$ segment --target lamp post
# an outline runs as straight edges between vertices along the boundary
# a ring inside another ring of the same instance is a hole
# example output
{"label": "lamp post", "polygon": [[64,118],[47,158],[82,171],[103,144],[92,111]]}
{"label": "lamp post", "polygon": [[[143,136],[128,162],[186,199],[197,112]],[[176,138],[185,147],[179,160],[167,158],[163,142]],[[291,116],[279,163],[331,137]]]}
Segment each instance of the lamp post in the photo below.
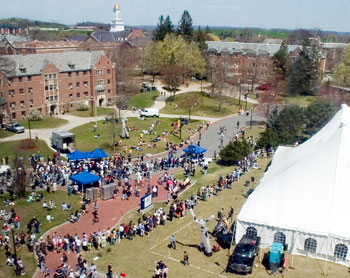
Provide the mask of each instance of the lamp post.
{"label": "lamp post", "polygon": [[13,247],[14,251],[14,262],[15,266],[17,262],[17,256],[15,242],[14,231],[16,227],[16,226],[14,222],[11,222],[10,226],[12,238]]}
{"label": "lamp post", "polygon": [[253,113],[253,108],[251,108],[250,119],[250,129],[252,129],[252,125]]}
{"label": "lamp post", "polygon": [[248,94],[247,92],[244,96],[245,100],[245,112],[247,109],[247,102]]}

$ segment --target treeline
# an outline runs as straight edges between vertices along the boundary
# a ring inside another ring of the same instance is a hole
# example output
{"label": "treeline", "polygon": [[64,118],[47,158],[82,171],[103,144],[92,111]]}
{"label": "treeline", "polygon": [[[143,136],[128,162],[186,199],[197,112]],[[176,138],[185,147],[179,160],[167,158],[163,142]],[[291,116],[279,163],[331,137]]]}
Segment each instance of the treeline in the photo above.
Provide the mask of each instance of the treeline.
{"label": "treeline", "polygon": [[0,20],[0,24],[1,26],[14,27],[20,27],[24,28],[31,27],[41,27],[60,28],[67,28],[67,26],[63,24],[49,22],[43,21],[33,20],[20,18],[12,17],[13,18],[1,19]]}
{"label": "treeline", "polygon": [[295,45],[302,44],[306,37],[320,37],[322,42],[335,42],[350,43],[350,33],[339,32],[323,31],[319,29],[310,30],[302,29],[291,30],[279,29],[271,29],[249,28],[212,28],[211,32],[215,35],[221,40],[243,42],[261,43],[267,39],[281,39],[285,40],[289,44],[293,44]]}

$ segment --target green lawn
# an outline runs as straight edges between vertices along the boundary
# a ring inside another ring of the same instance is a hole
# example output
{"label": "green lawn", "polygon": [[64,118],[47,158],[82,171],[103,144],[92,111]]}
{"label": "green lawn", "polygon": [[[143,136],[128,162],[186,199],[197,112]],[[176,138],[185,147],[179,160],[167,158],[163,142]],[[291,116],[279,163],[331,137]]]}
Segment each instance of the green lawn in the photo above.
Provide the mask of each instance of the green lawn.
{"label": "green lawn", "polygon": [[137,109],[142,108],[148,108],[153,106],[156,98],[159,96],[159,91],[157,90],[155,91],[147,92],[143,93],[139,93],[130,97],[128,108],[129,109],[133,108],[131,107],[136,107]]}
{"label": "green lawn", "polygon": [[318,98],[317,96],[308,96],[298,95],[300,96],[292,97],[282,97],[282,99],[285,103],[286,104],[296,104],[302,106],[306,106],[319,99]]}
{"label": "green lawn", "polygon": [[[123,147],[125,143],[129,148],[133,145],[137,145],[140,139],[140,134],[144,129],[148,129],[153,122],[160,120],[160,124],[155,126],[156,135],[144,135],[143,139],[148,144],[143,146],[143,150],[139,151],[133,150],[133,157],[140,153],[146,154],[150,153],[154,154],[166,151],[166,141],[157,142],[157,148],[149,148],[147,146],[151,139],[155,138],[164,131],[168,132],[167,140],[176,144],[180,143],[179,135],[173,135],[169,133],[173,130],[171,124],[177,121],[176,119],[162,118],[147,118],[143,121],[141,121],[136,118],[128,118],[127,127],[136,127],[138,130],[130,132],[130,139],[121,139],[119,135],[121,134],[121,124],[116,123],[115,126],[116,141],[122,141],[122,144],[116,148],[115,152],[124,152]],[[95,140],[93,129],[94,123],[89,123],[70,130],[70,132],[75,133],[76,149],[83,151],[90,151],[96,148],[100,148],[104,150],[109,154],[113,154],[113,150],[111,146],[113,139],[113,125],[110,123],[104,123],[99,120],[97,133],[101,136]],[[185,125],[182,130],[182,139],[188,137],[187,128],[191,128],[192,132],[199,127],[199,121],[191,121],[190,125]]]}
{"label": "green lawn", "polygon": [[[31,130],[32,129],[40,129],[55,128],[59,127],[68,123],[68,121],[64,119],[53,117],[43,117],[43,119],[39,121],[30,121]],[[29,128],[28,126],[28,122],[25,118],[25,120],[21,120],[17,122],[27,129]]]}
{"label": "green lawn", "polygon": [[[68,114],[80,117],[92,117],[96,115],[94,115],[95,111],[92,114],[91,107],[89,107],[89,109],[85,111],[72,110],[66,113],[68,113]],[[110,107],[97,107],[96,110],[97,116],[102,116],[107,115],[115,111],[115,109]]]}
{"label": "green lawn", "polygon": [[[42,202],[28,203],[27,204],[26,199],[19,199],[14,207],[15,210],[19,215],[21,219],[21,228],[26,234],[27,230],[26,225],[34,215],[38,219],[41,224],[40,229],[41,233],[37,235],[37,239],[45,232],[54,227],[62,223],[66,222],[69,214],[69,212],[62,211],[60,208],[63,200],[72,206],[72,211],[79,210],[81,205],[80,202],[81,198],[78,196],[74,196],[68,197],[67,193],[63,191],[58,191],[55,193],[47,193],[46,191],[42,191],[44,198],[48,203],[52,199],[57,207],[50,211],[50,213],[54,218],[53,222],[46,221],[47,211],[42,208]],[[24,245],[16,255],[21,258],[24,263],[26,271],[26,275],[22,276],[23,277],[31,278],[36,270],[36,262],[33,254],[30,254]],[[6,261],[4,249],[0,249],[0,261],[2,262],[0,265],[0,277],[15,277],[14,270],[3,263]],[[4,209],[9,212],[12,207],[5,207],[3,202],[4,198],[0,198],[0,209]],[[0,221],[1,228],[4,221]]]}
{"label": "green lawn", "polygon": [[[219,109],[218,99],[211,97],[209,97],[199,92],[191,92],[184,94],[179,94],[175,96],[175,102],[167,102],[165,107],[160,111],[161,113],[172,114],[179,114],[186,115],[189,113],[182,108],[180,104],[183,99],[186,95],[191,94],[195,96],[199,95],[202,100],[202,105],[194,109],[192,115],[212,117],[221,117],[237,113],[239,108],[238,104],[239,100],[232,98],[223,96],[223,104],[220,112]],[[246,107],[249,109],[253,106],[249,102]],[[245,102],[241,102],[241,106],[245,107]],[[178,109],[175,109],[175,104],[178,104]]]}
{"label": "green lawn", "polygon": [[11,136],[15,134],[15,133],[8,131],[4,129],[0,128],[0,138],[6,138]]}
{"label": "green lawn", "polygon": [[[194,222],[189,212],[184,218],[166,222],[166,226],[159,226],[152,231],[149,236],[141,238],[137,236],[132,240],[123,239],[120,243],[114,246],[83,253],[83,258],[87,259],[89,263],[95,263],[100,273],[106,273],[108,263],[113,265],[113,273],[118,274],[125,271],[128,277],[151,277],[154,273],[156,262],[162,260],[168,265],[170,277],[183,277],[202,278],[219,276],[225,278],[236,277],[237,275],[225,273],[225,269],[230,255],[229,250],[222,249],[210,257],[206,257],[198,251],[196,246],[200,244],[200,226]],[[238,182],[233,183],[233,188],[225,190],[218,195],[210,198],[206,201],[200,201],[194,211],[197,217],[205,219],[212,214],[216,215],[222,207],[226,216],[231,205],[234,209],[234,220],[245,201],[244,194],[250,189],[243,184],[254,175],[256,183],[251,187],[256,186],[263,175],[269,159],[259,159],[259,170],[252,170],[244,175]],[[293,256],[293,269],[290,266],[292,256],[289,254],[289,264],[282,276],[288,278],[304,278],[307,271],[309,277],[321,277],[323,265],[320,265],[320,261],[302,256]],[[233,167],[219,167],[210,165],[213,171],[204,176],[196,173],[197,183],[179,198],[185,199],[197,191],[198,187],[216,182],[220,175],[225,175],[231,171]],[[262,255],[267,250],[262,250],[255,260],[253,274],[244,275],[249,278],[253,277],[266,278],[271,277],[261,262]],[[347,267],[332,263],[327,263],[328,277],[345,277],[347,273]],[[136,222],[140,216],[136,209],[125,216],[120,223]],[[177,250],[167,248],[170,242],[169,238],[174,233],[176,237],[177,245]],[[184,266],[181,262],[185,250],[189,255],[190,266]],[[209,233],[213,230],[217,222],[213,218],[207,225]],[[165,203],[156,203],[153,211],[161,206],[167,213],[169,209]],[[215,239],[210,235],[211,246],[216,243]],[[139,254],[142,249],[142,255]]]}
{"label": "green lawn", "polygon": [[24,161],[26,166],[30,166],[28,158],[35,152],[36,154],[39,150],[40,152],[41,156],[42,156],[46,159],[49,154],[52,158],[54,151],[49,148],[46,143],[42,140],[38,140],[36,143],[39,149],[34,151],[27,151],[23,152],[18,150],[21,140],[16,140],[14,141],[0,142],[0,156],[1,160],[2,158],[7,156],[9,159],[9,164],[12,165],[16,153],[17,151],[18,156],[24,158]]}

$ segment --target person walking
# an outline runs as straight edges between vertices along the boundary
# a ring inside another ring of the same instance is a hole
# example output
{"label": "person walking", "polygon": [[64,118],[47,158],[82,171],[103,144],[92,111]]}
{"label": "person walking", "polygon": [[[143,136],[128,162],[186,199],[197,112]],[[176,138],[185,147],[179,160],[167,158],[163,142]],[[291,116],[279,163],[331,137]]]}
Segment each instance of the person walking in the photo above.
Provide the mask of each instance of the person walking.
{"label": "person walking", "polygon": [[183,264],[185,265],[189,265],[189,257],[187,252],[185,251],[184,250],[184,255]]}
{"label": "person walking", "polygon": [[176,239],[174,234],[172,234],[170,238],[171,247],[176,250]]}

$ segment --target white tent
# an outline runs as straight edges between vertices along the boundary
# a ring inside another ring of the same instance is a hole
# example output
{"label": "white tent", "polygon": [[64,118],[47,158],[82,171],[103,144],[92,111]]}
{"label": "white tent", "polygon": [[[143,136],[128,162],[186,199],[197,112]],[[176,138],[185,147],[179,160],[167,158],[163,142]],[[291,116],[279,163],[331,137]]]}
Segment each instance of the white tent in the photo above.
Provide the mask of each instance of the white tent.
{"label": "white tent", "polygon": [[337,262],[346,265],[350,265],[350,222],[348,218],[350,213],[350,108],[343,104],[341,109],[328,124],[309,140],[297,147],[279,147],[274,156],[271,165],[258,186],[245,203],[237,217],[236,238],[237,243],[245,233],[256,233],[260,236],[263,247],[270,247],[274,241],[285,243],[292,254],[298,254]]}

